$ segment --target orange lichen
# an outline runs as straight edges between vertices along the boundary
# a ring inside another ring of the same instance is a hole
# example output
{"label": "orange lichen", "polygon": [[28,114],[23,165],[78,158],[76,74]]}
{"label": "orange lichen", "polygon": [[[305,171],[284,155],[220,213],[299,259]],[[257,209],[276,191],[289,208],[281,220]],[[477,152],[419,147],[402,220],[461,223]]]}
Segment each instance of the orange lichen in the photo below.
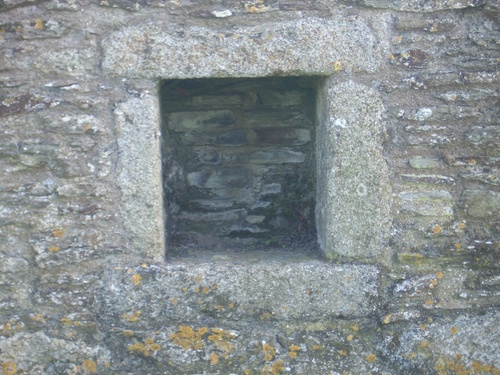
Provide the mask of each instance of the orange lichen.
{"label": "orange lichen", "polygon": [[171,299],[172,304],[175,308],[177,306],[178,302],[178,298],[175,298],[175,297]]}
{"label": "orange lichen", "polygon": [[60,247],[58,246],[49,246],[48,249],[48,251],[54,253],[60,251]]}
{"label": "orange lichen", "polygon": [[457,334],[459,331],[460,330],[456,327],[452,327],[450,330],[451,334]]}
{"label": "orange lichen", "polygon": [[215,353],[211,353],[210,358],[209,360],[211,365],[217,365],[219,362],[219,358],[217,354]]}
{"label": "orange lichen", "polygon": [[474,361],[469,365],[467,366],[460,362],[461,356],[462,355],[458,354],[450,359],[443,358],[442,356],[438,358],[436,366],[434,368],[438,375],[449,375],[453,374],[460,375],[466,375],[485,374],[500,375],[500,369],[495,367],[491,365],[488,365],[478,361]]}
{"label": "orange lichen", "polygon": [[121,315],[121,319],[128,321],[133,323],[138,321],[141,315],[141,311],[139,310],[136,311],[132,313],[125,313]]}
{"label": "orange lichen", "polygon": [[263,343],[262,345],[262,349],[264,353],[264,360],[267,362],[269,362],[273,360],[276,354],[276,352],[275,348],[270,345],[266,343]]}
{"label": "orange lichen", "polygon": [[298,353],[297,353],[300,349],[300,347],[292,344],[292,345],[289,346],[289,357],[292,358],[296,358],[298,357]]}
{"label": "orange lichen", "polygon": [[161,350],[161,346],[157,343],[151,338],[145,338],[147,339],[143,343],[139,342],[135,342],[135,343],[128,346],[128,351],[133,352],[141,354],[147,357],[151,356],[151,355],[160,350]]}
{"label": "orange lichen", "polygon": [[283,368],[284,363],[283,360],[279,360],[274,363],[273,364],[271,368],[271,374],[274,375],[278,375],[284,371],[284,366]]}
{"label": "orange lichen", "polygon": [[439,271],[435,273],[437,274],[436,275],[439,280],[442,279],[444,275],[443,276],[443,272]]}
{"label": "orange lichen", "polygon": [[132,277],[132,281],[135,286],[141,285],[140,284],[142,280],[142,277],[138,274],[134,274]]}
{"label": "orange lichen", "polygon": [[377,359],[376,355],[371,353],[366,356],[366,360],[371,363],[375,362]]}
{"label": "orange lichen", "polygon": [[64,229],[56,229],[52,231],[52,235],[55,237],[59,237],[57,238],[63,237],[65,232]]}
{"label": "orange lichen", "polygon": [[427,341],[423,341],[422,342],[421,341],[419,345],[422,349],[423,348],[427,347],[431,344]]}
{"label": "orange lichen", "polygon": [[442,229],[443,229],[442,226],[438,225],[434,226],[432,230],[434,234],[438,234],[441,233]]}
{"label": "orange lichen", "polygon": [[460,243],[455,243],[454,246],[456,251],[460,251],[462,246]]}
{"label": "orange lichen", "polygon": [[259,316],[260,320],[269,320],[271,317],[273,315],[269,312],[265,312],[263,313]]}
{"label": "orange lichen", "polygon": [[35,321],[41,323],[45,323],[46,321],[42,314],[38,313],[30,315],[30,319],[33,321]]}
{"label": "orange lichen", "polygon": [[181,347],[185,350],[191,349],[195,350],[199,350],[203,348],[204,344],[202,340],[204,335],[208,332],[208,327],[202,327],[195,331],[192,327],[188,326],[184,326],[180,325],[177,333],[170,334],[169,336],[173,343]]}
{"label": "orange lichen", "polygon": [[236,335],[228,331],[218,328],[211,328],[211,334],[207,337],[208,341],[212,341],[218,349],[223,350],[224,354],[228,354],[234,350],[235,346],[230,343],[230,340],[235,339]]}
{"label": "orange lichen", "polygon": [[85,372],[92,374],[97,372],[97,366],[96,362],[91,359],[87,359],[83,361],[82,366]]}
{"label": "orange lichen", "polygon": [[15,362],[11,361],[7,361],[7,362],[2,363],[2,367],[3,373],[5,375],[15,375],[17,372],[17,367]]}

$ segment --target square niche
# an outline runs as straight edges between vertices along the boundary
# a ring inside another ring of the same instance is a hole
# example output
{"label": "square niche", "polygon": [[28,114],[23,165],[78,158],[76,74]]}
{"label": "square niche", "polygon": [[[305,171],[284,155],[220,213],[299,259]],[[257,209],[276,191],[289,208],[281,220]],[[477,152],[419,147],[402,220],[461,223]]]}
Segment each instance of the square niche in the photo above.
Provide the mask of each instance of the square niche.
{"label": "square niche", "polygon": [[315,217],[316,175],[315,139],[317,78],[313,77],[268,77],[263,78],[163,80],[160,86],[160,101],[162,120],[162,169],[167,255],[177,255],[187,253],[192,249],[220,251],[229,250],[269,250],[273,249],[311,251],[317,248]]}

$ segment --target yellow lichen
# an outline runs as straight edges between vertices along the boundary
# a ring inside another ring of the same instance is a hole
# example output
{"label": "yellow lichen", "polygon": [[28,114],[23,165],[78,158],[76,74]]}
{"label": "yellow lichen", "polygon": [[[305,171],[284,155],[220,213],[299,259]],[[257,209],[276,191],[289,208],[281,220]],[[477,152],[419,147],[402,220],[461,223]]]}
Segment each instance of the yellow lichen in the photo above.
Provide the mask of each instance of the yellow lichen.
{"label": "yellow lichen", "polygon": [[35,29],[40,30],[44,29],[43,28],[43,23],[42,19],[39,18],[35,20],[35,26],[34,24]]}
{"label": "yellow lichen", "polygon": [[143,343],[139,342],[135,342],[135,343],[128,346],[128,351],[133,352],[141,354],[147,357],[151,356],[151,355],[160,350],[161,350],[161,346],[157,343],[151,338],[145,338],[147,339]]}
{"label": "yellow lichen", "polygon": [[267,362],[269,362],[273,360],[276,354],[276,352],[275,348],[270,345],[266,343],[263,343],[262,345],[262,349],[264,353],[264,360]]}
{"label": "yellow lichen", "polygon": [[131,337],[135,336],[135,335],[134,331],[130,330],[124,330],[120,333],[124,336],[127,337]]}
{"label": "yellow lichen", "polygon": [[142,280],[142,277],[138,274],[134,274],[132,277],[132,281],[135,286],[141,285],[140,284]]}
{"label": "yellow lichen", "polygon": [[321,345],[317,344],[315,344],[312,346],[312,350],[313,350],[317,351],[322,349]]}
{"label": "yellow lichen", "polygon": [[334,71],[336,72],[341,71],[343,67],[342,68],[342,64],[341,61],[335,61],[334,66]]}
{"label": "yellow lichen", "polygon": [[342,349],[338,350],[339,355],[343,356],[347,356],[348,354],[349,353],[345,350]]}
{"label": "yellow lichen", "polygon": [[48,249],[48,251],[54,253],[60,251],[60,247],[58,246],[49,246]]}
{"label": "yellow lichen", "polygon": [[442,279],[444,275],[443,272],[439,271],[436,273],[436,275],[439,280]]}
{"label": "yellow lichen", "polygon": [[125,313],[121,315],[121,319],[128,321],[133,323],[138,321],[141,315],[141,311],[139,310],[136,311],[132,313]]}
{"label": "yellow lichen", "polygon": [[366,360],[371,363],[375,362],[377,359],[376,355],[371,353],[366,356]]}
{"label": "yellow lichen", "polygon": [[17,372],[17,367],[15,362],[11,361],[7,361],[7,362],[2,363],[2,367],[3,373],[5,375],[15,375]]}
{"label": "yellow lichen", "polygon": [[456,251],[460,251],[462,246],[460,243],[455,243],[454,246]]}
{"label": "yellow lichen", "polygon": [[248,13],[260,13],[265,12],[269,10],[269,7],[264,5],[264,1],[262,0],[256,0],[256,2],[255,3],[245,4],[245,11]]}
{"label": "yellow lichen", "polygon": [[352,335],[348,335],[347,338],[348,341],[352,341],[354,339],[354,335],[350,334]]}
{"label": "yellow lichen", "polygon": [[73,321],[70,318],[66,317],[62,317],[60,320],[63,324],[67,326],[72,325]]}
{"label": "yellow lichen", "polygon": [[171,334],[169,336],[173,343],[181,347],[185,350],[191,349],[198,350],[202,349],[204,345],[202,340],[204,334],[208,332],[208,327],[202,327],[195,331],[192,327],[188,326],[184,326],[180,325],[177,333]]}
{"label": "yellow lichen", "polygon": [[219,362],[219,358],[217,354],[215,353],[211,353],[210,358],[210,364],[213,365],[217,365]]}
{"label": "yellow lichen", "polygon": [[359,329],[360,329],[358,325],[357,324],[353,326],[352,325],[352,329],[355,331],[359,331]]}
{"label": "yellow lichen", "polygon": [[451,334],[457,334],[459,330],[457,327],[452,327],[450,330]]}
{"label": "yellow lichen", "polygon": [[85,372],[92,374],[97,372],[97,366],[96,362],[91,359],[87,359],[83,361],[82,366]]}
{"label": "yellow lichen", "polygon": [[289,346],[289,357],[294,359],[298,357],[298,353],[297,353],[300,349],[300,347],[292,344],[292,345]]}
{"label": "yellow lichen", "polygon": [[176,307],[178,303],[178,299],[174,297],[174,298],[171,299],[172,304],[175,308]]}
{"label": "yellow lichen", "polygon": [[383,319],[383,323],[385,324],[389,324],[391,321],[392,314],[387,314]]}

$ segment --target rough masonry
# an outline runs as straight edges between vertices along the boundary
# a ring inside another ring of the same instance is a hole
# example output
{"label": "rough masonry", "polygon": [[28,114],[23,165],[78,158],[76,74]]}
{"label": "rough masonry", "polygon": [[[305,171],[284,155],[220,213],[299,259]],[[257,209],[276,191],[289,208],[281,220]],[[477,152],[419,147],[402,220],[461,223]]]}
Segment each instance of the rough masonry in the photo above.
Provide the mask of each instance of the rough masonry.
{"label": "rough masonry", "polygon": [[[500,294],[499,82],[499,2],[495,0],[359,0],[258,0],[249,2],[181,0],[2,0],[0,12],[0,374],[500,374]],[[305,200],[316,251],[287,233],[278,247],[271,236],[235,250],[245,236],[288,229],[283,207],[304,214]],[[210,88],[229,81],[246,87],[237,95]],[[300,189],[293,199],[280,200],[287,182]],[[192,80],[208,82],[204,90],[190,93]],[[168,232],[180,227],[186,232],[174,243]],[[226,243],[212,233],[231,235]],[[269,203],[275,210],[256,209]],[[247,82],[260,82],[257,89]]]}

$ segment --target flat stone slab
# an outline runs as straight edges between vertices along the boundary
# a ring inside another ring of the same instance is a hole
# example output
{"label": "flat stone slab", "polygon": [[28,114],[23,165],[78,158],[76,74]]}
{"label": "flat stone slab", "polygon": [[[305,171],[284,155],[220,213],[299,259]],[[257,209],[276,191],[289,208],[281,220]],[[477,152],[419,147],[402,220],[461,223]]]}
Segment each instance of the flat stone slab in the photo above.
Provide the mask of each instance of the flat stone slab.
{"label": "flat stone slab", "polygon": [[345,316],[360,317],[372,315],[378,310],[377,299],[379,295],[379,269],[370,265],[335,265],[316,260],[297,261],[273,260],[245,264],[225,261],[222,255],[216,262],[180,262],[176,264],[150,265],[111,268],[105,272],[101,280],[102,288],[97,298],[101,317],[126,324],[132,322],[134,327],[150,327],[182,321],[187,322],[209,321],[213,319],[273,321],[304,320],[313,321]]}
{"label": "flat stone slab", "polygon": [[324,19],[311,18],[262,24],[258,26],[237,28],[228,33],[226,29],[219,29],[204,27],[182,27],[182,33],[177,25],[160,25],[150,24],[128,27],[112,34],[102,44],[104,55],[102,66],[106,74],[133,77],[168,78],[221,77],[249,77],[279,75],[329,75],[341,69],[373,72],[379,67],[381,59],[376,39],[367,24],[358,17],[340,18]]}

